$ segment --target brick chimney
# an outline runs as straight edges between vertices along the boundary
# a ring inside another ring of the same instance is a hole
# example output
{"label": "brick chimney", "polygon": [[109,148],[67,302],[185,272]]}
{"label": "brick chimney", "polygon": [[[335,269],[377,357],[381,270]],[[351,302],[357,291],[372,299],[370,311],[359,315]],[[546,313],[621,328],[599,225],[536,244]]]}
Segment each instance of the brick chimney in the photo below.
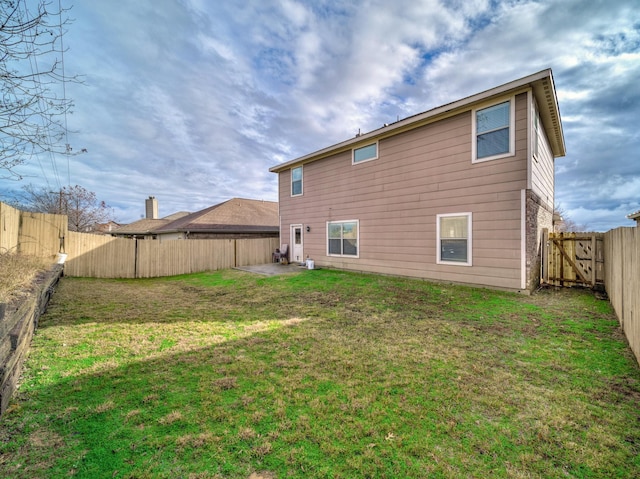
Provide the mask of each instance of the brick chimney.
{"label": "brick chimney", "polygon": [[145,200],[146,212],[146,219],[158,219],[158,203],[157,199],[153,196],[149,196],[149,198]]}

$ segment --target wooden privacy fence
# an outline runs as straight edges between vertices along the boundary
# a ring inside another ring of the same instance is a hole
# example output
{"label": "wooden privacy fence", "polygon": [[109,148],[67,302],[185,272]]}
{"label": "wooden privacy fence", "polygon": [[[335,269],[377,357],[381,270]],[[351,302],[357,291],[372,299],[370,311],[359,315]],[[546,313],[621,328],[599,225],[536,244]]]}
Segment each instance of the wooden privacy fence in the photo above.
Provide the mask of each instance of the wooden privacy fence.
{"label": "wooden privacy fence", "polygon": [[267,263],[271,261],[273,252],[279,245],[279,238],[239,239],[209,239],[164,241],[127,239],[81,233],[69,232],[66,242],[67,261],[65,265],[65,275],[104,278],[144,278],[185,274],[257,264]]}
{"label": "wooden privacy fence", "polygon": [[18,251],[22,254],[45,257],[54,256],[64,249],[64,244],[67,231],[68,219],[66,215],[21,212],[20,221],[19,247]]}
{"label": "wooden privacy fence", "polygon": [[544,243],[542,264],[543,269],[542,276],[545,283],[557,286],[567,286],[580,285],[594,287],[604,284],[604,233],[551,233],[544,235]]}
{"label": "wooden privacy fence", "polygon": [[61,215],[23,212],[0,202],[0,254],[8,252],[44,257],[55,256],[61,249],[67,230],[67,215]]}
{"label": "wooden privacy fence", "polygon": [[58,253],[68,254],[64,270],[66,275],[105,278],[141,278],[174,275],[266,263],[272,261],[272,253],[279,245],[279,238],[176,240],[172,241],[136,240],[68,231],[67,215],[47,214],[24,212],[0,202],[0,253],[19,253],[35,256],[55,258]]}
{"label": "wooden privacy fence", "polygon": [[605,282],[607,294],[616,313],[621,326],[638,361],[640,364],[640,230],[636,227],[621,227],[605,233],[605,252],[606,258],[605,269]]}
{"label": "wooden privacy fence", "polygon": [[19,229],[20,221],[20,211],[5,204],[0,202],[0,254],[10,252],[17,252],[18,248]]}

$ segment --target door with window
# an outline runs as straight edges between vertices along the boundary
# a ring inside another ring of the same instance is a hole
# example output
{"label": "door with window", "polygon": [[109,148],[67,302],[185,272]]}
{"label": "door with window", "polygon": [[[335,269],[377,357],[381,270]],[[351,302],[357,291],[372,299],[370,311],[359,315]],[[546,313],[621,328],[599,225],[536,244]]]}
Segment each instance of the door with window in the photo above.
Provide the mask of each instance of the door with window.
{"label": "door with window", "polygon": [[290,262],[303,262],[303,240],[302,225],[291,225],[291,249]]}

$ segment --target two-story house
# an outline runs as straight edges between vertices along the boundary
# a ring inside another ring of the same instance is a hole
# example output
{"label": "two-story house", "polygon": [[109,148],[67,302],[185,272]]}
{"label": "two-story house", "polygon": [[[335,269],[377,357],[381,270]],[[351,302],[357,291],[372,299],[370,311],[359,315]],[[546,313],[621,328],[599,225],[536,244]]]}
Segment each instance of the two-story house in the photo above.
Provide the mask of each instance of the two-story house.
{"label": "two-story house", "polygon": [[565,145],[552,71],[545,70],[396,122],[271,168],[279,177],[280,242],[290,244],[290,261],[304,261],[308,256],[319,266],[414,277],[524,291],[531,291],[539,282],[541,240],[544,227],[551,230],[554,205],[554,159],[565,155]]}

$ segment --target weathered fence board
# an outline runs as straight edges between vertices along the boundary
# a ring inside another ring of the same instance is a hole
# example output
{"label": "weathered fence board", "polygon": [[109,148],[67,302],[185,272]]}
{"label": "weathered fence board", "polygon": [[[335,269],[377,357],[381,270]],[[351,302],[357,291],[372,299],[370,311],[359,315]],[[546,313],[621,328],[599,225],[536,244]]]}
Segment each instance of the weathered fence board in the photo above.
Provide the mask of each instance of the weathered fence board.
{"label": "weathered fence board", "polygon": [[135,278],[135,242],[127,239],[85,233],[69,232],[66,240],[65,251],[68,255],[65,267],[65,275],[74,276],[106,278]]}
{"label": "weathered fence board", "polygon": [[176,275],[231,268],[237,266],[266,263],[271,261],[272,253],[278,245],[278,238],[242,239],[204,239],[164,241],[128,239],[70,232],[67,239],[66,250],[68,254],[65,276],[83,276],[105,278],[144,278]]}
{"label": "weathered fence board", "polygon": [[184,274],[271,262],[273,251],[279,246],[278,238],[236,239],[209,239],[162,241],[129,239],[85,233],[68,232],[67,216],[22,212],[0,202],[0,253],[8,252],[54,258],[59,253],[66,253],[65,275],[104,278],[141,278]]}
{"label": "weathered fence board", "polygon": [[[232,268],[236,265],[234,260],[235,254],[235,240],[186,240],[190,245],[191,250],[190,267],[190,271],[194,272]],[[216,241],[211,244],[210,241]]]}
{"label": "weathered fence board", "polygon": [[622,227],[605,233],[606,256],[605,277],[606,290],[612,305],[618,317],[620,324],[637,359],[640,363],[640,232],[637,227]]}
{"label": "weathered fence board", "polygon": [[246,239],[236,240],[236,253],[235,266],[243,266],[268,263],[272,261],[272,255],[275,249],[279,247],[279,238],[261,238],[259,239]]}
{"label": "weathered fence board", "polygon": [[41,213],[21,212],[20,219],[19,246],[18,251],[22,254],[44,257],[54,256],[59,252],[64,251],[68,220],[66,215],[45,214]]}
{"label": "weathered fence board", "polygon": [[160,242],[151,240],[138,240],[136,277],[143,278],[162,276],[168,276],[233,267],[233,240],[208,240],[177,240]]}
{"label": "weathered fence board", "polygon": [[5,204],[0,202],[0,254],[10,252],[17,252],[18,248],[20,217],[20,211]]}
{"label": "weathered fence board", "polygon": [[593,287],[604,282],[604,233],[550,233],[548,237],[544,251],[545,256],[543,260],[544,282],[557,286],[583,285]]}

